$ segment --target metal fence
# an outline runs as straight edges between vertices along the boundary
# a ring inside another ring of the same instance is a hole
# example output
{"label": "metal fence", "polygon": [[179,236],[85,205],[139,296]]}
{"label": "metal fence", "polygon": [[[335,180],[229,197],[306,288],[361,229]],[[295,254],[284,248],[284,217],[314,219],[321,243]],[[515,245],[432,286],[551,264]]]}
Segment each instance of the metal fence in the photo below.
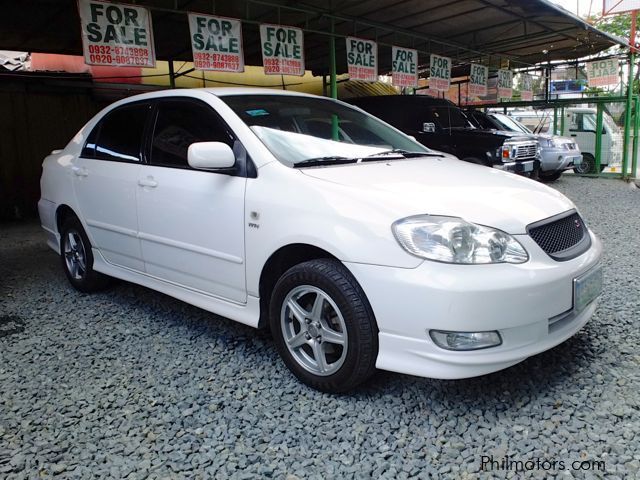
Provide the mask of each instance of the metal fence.
{"label": "metal fence", "polygon": [[635,114],[640,108],[640,97],[634,96],[631,100],[631,111],[627,112],[627,97],[598,97],[554,100],[547,102],[541,101],[500,103],[482,106],[485,110],[501,112],[511,116],[537,134],[558,135],[571,138],[577,143],[584,157],[583,165],[574,169],[576,173],[584,175],[623,178],[640,178],[638,166],[640,116]]}

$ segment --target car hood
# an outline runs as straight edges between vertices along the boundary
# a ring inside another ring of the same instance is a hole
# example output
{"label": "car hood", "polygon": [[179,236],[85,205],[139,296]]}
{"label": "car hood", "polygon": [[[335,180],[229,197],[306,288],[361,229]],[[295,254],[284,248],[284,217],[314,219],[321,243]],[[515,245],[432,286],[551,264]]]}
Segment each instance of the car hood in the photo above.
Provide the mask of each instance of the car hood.
{"label": "car hood", "polygon": [[575,208],[571,201],[555,190],[526,178],[498,170],[461,161],[449,156],[385,161],[300,169],[301,173],[316,180],[329,182],[351,190],[347,195],[360,203],[372,205],[380,215],[382,209],[397,219],[412,215],[428,214],[461,217],[475,223],[500,229],[511,234],[524,234],[529,224]]}
{"label": "car hood", "polygon": [[537,136],[533,134],[528,134],[521,132],[512,131],[506,130],[488,129],[478,130],[478,131],[494,136],[500,136],[507,137],[511,140],[518,141],[537,141]]}

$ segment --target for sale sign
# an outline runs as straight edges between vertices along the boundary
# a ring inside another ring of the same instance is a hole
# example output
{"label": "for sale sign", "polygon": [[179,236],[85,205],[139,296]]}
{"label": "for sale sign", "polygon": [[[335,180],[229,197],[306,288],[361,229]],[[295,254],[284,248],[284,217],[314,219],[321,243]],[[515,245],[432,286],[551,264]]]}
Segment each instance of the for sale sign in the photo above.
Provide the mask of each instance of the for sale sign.
{"label": "for sale sign", "polygon": [[612,58],[610,59],[598,60],[588,63],[587,64],[588,87],[598,87],[617,84],[619,80],[618,73],[618,64],[617,59]]}
{"label": "for sale sign", "polygon": [[348,71],[349,76],[351,80],[358,80],[370,82],[374,82],[378,80],[377,63],[377,44],[373,41],[352,37],[346,37],[346,48]]}
{"label": "for sale sign", "polygon": [[522,74],[521,79],[522,84],[521,93],[521,101],[531,101],[533,100],[532,77],[527,74]]}
{"label": "for sale sign", "polygon": [[301,29],[287,26],[266,24],[260,24],[260,32],[264,70],[265,74],[270,75],[292,75],[303,76],[305,72],[303,33]]}
{"label": "for sale sign", "polygon": [[150,12],[145,8],[131,5],[109,3],[97,0],[78,0],[78,7],[81,24],[82,37],[85,63],[92,65],[155,67],[155,56]]}
{"label": "for sale sign", "polygon": [[393,85],[401,87],[416,87],[418,83],[418,75],[417,71],[418,61],[418,55],[417,50],[392,46],[392,81]]}
{"label": "for sale sign", "polygon": [[510,99],[512,97],[513,93],[512,87],[513,83],[513,78],[512,71],[504,69],[500,69],[498,72],[498,80],[497,84],[498,90],[498,97]]}
{"label": "for sale sign", "polygon": [[430,69],[429,88],[441,91],[448,91],[450,87],[451,75],[451,59],[447,57],[442,57],[431,53],[430,60]]}
{"label": "for sale sign", "polygon": [[469,90],[468,92],[469,96],[483,96],[487,95],[488,75],[488,67],[472,63],[470,66],[470,71],[469,84],[468,86]]}
{"label": "for sale sign", "polygon": [[188,19],[193,53],[194,67],[199,70],[209,70],[231,72],[244,72],[244,66],[241,21],[236,19],[204,15],[195,13],[188,13]]}

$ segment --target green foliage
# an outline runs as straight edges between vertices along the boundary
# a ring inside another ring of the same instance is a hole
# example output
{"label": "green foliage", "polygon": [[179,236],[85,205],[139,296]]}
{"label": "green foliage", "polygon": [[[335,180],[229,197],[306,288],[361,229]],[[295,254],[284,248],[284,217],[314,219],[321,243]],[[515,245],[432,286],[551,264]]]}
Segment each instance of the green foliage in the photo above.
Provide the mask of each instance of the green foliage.
{"label": "green foliage", "polygon": [[604,16],[592,16],[587,19],[587,21],[593,24],[597,28],[603,31],[625,39],[629,38],[631,26],[631,13],[623,14]]}

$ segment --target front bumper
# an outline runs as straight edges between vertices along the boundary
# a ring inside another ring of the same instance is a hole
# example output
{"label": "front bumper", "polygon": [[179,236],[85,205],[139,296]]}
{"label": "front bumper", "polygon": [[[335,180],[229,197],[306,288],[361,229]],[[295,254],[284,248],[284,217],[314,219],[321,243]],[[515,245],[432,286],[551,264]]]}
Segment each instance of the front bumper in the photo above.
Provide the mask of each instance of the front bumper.
{"label": "front bumper", "polygon": [[520,174],[533,172],[535,169],[535,160],[534,159],[526,161],[517,161],[498,164],[494,165],[494,168],[500,169],[506,171]]}
{"label": "front bumper", "polygon": [[[454,265],[426,261],[414,269],[394,268],[363,264],[345,263],[362,286],[372,306],[379,328],[379,351],[376,366],[381,369],[427,377],[450,379],[472,377],[500,370],[553,347],[571,337],[589,320],[596,308],[595,300],[587,308],[560,325],[550,326],[550,320],[573,309],[573,280],[598,264],[602,251],[602,245],[592,233],[592,246],[587,252],[569,261],[557,262],[548,257],[531,238],[525,235],[516,236],[530,254],[530,260],[524,264]],[[455,331],[499,331],[503,341],[500,346],[476,351],[449,351],[436,346],[427,333],[432,329]]]}
{"label": "front bumper", "polygon": [[543,148],[541,151],[541,171],[547,173],[553,173],[558,171],[562,171],[570,169],[579,164],[582,163],[582,154],[576,150],[568,150],[557,148]]}

